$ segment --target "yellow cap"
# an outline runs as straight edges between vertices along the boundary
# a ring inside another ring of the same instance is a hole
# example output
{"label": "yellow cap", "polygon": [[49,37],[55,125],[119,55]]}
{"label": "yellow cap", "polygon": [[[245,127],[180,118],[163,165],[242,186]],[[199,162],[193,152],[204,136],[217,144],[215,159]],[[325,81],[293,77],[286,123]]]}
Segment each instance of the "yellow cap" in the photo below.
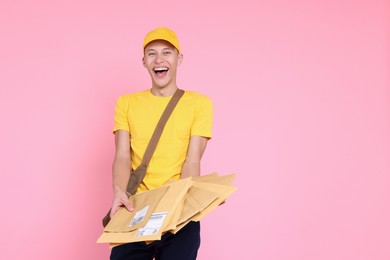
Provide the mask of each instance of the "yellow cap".
{"label": "yellow cap", "polygon": [[143,48],[145,49],[146,46],[151,42],[157,40],[164,40],[168,42],[174,46],[178,51],[180,54],[180,47],[177,36],[176,35],[173,31],[167,28],[163,27],[159,27],[149,32],[146,36],[144,40]]}

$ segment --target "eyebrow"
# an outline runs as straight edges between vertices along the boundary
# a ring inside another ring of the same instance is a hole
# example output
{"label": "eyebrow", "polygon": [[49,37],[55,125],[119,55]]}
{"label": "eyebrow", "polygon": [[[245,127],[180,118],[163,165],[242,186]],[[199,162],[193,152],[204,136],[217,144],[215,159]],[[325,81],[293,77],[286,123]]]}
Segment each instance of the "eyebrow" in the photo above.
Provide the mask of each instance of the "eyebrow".
{"label": "eyebrow", "polygon": [[[168,50],[174,51],[173,50],[173,49],[169,47],[164,47],[166,48],[162,49],[163,51]],[[151,49],[148,49],[144,52],[154,51],[158,51],[154,49],[152,47]]]}

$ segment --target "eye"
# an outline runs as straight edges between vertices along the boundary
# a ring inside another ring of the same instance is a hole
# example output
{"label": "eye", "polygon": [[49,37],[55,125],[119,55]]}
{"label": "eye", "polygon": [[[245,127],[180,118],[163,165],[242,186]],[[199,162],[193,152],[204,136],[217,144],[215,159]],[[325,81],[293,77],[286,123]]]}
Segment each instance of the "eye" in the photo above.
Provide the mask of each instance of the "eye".
{"label": "eye", "polygon": [[170,50],[166,50],[165,52],[164,50],[164,55],[170,55],[172,52]]}
{"label": "eye", "polygon": [[154,52],[151,52],[147,53],[148,58],[149,57],[151,57],[155,56],[155,53]]}

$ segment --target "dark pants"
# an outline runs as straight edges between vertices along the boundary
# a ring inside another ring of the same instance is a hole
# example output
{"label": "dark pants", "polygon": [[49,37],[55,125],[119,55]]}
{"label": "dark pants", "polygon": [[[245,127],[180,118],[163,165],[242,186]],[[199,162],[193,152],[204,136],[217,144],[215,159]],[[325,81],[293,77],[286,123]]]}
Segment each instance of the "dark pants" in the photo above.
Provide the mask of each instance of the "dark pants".
{"label": "dark pants", "polygon": [[114,247],[111,252],[110,260],[152,260],[153,258],[157,260],[196,260],[197,254],[200,244],[200,222],[190,222],[178,232],[175,234],[168,232],[162,236],[161,240],[155,241],[151,244],[147,244],[144,242],[138,242],[130,243]]}

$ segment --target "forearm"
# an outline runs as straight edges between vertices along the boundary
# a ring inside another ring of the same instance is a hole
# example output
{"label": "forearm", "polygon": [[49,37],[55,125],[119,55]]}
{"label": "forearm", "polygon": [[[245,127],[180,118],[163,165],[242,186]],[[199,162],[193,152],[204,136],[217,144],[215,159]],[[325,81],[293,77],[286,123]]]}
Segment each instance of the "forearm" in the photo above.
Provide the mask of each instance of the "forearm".
{"label": "forearm", "polygon": [[129,181],[130,176],[131,168],[130,158],[117,158],[117,156],[114,160],[112,170],[112,174],[113,192],[115,193],[119,191],[121,192],[125,192]]}
{"label": "forearm", "polygon": [[186,159],[182,167],[181,178],[186,178],[192,176],[200,176],[200,163],[207,144],[208,139],[200,136],[192,136],[190,140],[190,142],[187,154]]}
{"label": "forearm", "polygon": [[110,214],[111,219],[122,205],[123,206],[126,207],[128,211],[133,211],[134,209],[131,201],[129,201],[126,192],[127,185],[130,177],[130,160],[127,156],[121,157],[116,156],[114,160],[113,167],[113,200],[111,209]]}
{"label": "forearm", "polygon": [[130,178],[131,168],[131,161],[129,141],[129,132],[125,130],[119,130],[115,132],[115,144],[116,150],[112,170],[113,197],[113,201],[111,210],[110,214],[111,218],[116,213],[120,206],[125,206],[129,211],[133,211],[133,207],[126,194],[127,186]]}
{"label": "forearm", "polygon": [[188,161],[186,160],[183,165],[182,169],[181,178],[183,179],[192,176],[200,176],[200,161]]}

